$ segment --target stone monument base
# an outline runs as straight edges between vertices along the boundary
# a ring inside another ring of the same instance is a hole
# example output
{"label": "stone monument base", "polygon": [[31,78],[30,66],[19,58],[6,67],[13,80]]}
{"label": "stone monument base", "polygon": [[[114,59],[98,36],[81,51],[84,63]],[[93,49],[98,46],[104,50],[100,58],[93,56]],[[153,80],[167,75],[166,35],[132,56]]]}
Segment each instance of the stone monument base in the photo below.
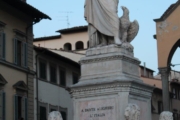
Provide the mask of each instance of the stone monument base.
{"label": "stone monument base", "polygon": [[139,83],[132,81],[120,81],[116,82],[108,83],[101,84],[91,85],[76,87],[71,88],[72,98],[73,96],[74,110],[74,120],[125,120],[124,113],[125,115],[125,110],[128,104],[131,103],[137,104],[140,108],[141,113],[140,118],[140,120],[151,120],[151,96],[152,88],[149,86],[142,84],[144,83]]}
{"label": "stone monument base", "polygon": [[139,70],[139,66],[140,62],[137,58],[134,58],[133,51],[132,49],[128,49],[123,47],[114,45],[109,45],[111,46],[106,46],[97,48],[87,49],[86,57],[82,58],[80,62],[81,66],[81,77],[78,83],[70,87],[70,94],[72,95],[74,106],[74,120],[125,120],[124,114],[126,106],[130,103],[137,104],[140,108],[141,113],[140,120],[151,120],[151,99],[152,87],[144,84],[140,78]]}

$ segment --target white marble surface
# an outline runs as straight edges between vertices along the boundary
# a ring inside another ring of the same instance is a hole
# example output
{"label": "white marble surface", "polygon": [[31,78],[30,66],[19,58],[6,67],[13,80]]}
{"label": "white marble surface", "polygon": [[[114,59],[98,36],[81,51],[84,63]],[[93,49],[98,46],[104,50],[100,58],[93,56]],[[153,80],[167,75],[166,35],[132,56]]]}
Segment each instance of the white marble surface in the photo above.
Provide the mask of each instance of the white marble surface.
{"label": "white marble surface", "polygon": [[58,111],[53,111],[51,112],[50,112],[48,116],[48,120],[63,120],[60,112]]}
{"label": "white marble surface", "polygon": [[159,120],[173,120],[173,113],[169,111],[163,111],[160,115],[160,116]]}
{"label": "white marble surface", "polygon": [[80,107],[79,112],[80,120],[95,120],[93,119],[102,120],[107,120],[112,119],[110,120],[115,120],[116,116],[115,117],[116,113],[116,110],[115,99],[105,99],[101,100],[97,100],[87,101],[83,101],[79,103]]}

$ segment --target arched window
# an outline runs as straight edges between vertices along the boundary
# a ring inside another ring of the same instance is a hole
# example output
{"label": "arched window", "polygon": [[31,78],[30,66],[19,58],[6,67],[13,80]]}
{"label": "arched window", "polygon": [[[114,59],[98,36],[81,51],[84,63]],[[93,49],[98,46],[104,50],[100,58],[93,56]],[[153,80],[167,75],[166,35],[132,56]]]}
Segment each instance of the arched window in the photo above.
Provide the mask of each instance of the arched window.
{"label": "arched window", "polygon": [[76,42],[75,46],[76,50],[79,50],[84,49],[84,45],[82,41],[77,41],[79,42]]}
{"label": "arched window", "polygon": [[89,40],[87,43],[87,48],[89,48]]}
{"label": "arched window", "polygon": [[64,50],[69,51],[67,50],[72,50],[71,44],[70,43],[66,43],[65,45],[64,43]]}

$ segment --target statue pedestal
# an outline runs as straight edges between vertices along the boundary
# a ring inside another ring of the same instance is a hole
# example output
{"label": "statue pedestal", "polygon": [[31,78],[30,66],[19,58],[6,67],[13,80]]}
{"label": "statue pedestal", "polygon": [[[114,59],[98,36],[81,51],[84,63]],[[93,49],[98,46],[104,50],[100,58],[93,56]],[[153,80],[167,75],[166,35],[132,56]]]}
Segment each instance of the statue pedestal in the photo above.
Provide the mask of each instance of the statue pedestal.
{"label": "statue pedestal", "polygon": [[82,58],[80,62],[81,66],[81,77],[78,83],[70,87],[70,94],[72,95],[74,107],[74,120],[125,120],[124,113],[128,103],[135,103],[140,107],[141,111],[140,120],[146,119],[151,120],[151,94],[153,89],[150,85],[145,85],[140,78],[139,70],[139,66],[140,62],[138,59],[134,58],[133,51],[130,49],[126,49],[119,46],[111,45],[97,48],[87,49],[86,57]]}

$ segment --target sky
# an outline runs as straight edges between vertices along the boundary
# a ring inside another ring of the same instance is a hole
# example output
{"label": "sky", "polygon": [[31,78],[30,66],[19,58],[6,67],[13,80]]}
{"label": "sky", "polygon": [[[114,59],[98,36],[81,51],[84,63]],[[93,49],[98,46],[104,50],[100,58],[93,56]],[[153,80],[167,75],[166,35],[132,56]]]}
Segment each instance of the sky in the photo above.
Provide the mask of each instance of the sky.
{"label": "sky", "polygon": [[[134,56],[140,60],[142,65],[143,65],[145,61],[147,67],[155,71],[154,74],[155,75],[158,73],[157,50],[156,40],[152,36],[156,34],[155,22],[152,20],[154,19],[162,17],[161,16],[169,6],[177,1],[178,0],[120,0],[119,3],[118,8],[118,12],[119,18],[122,14],[122,10],[119,6],[125,6],[129,9],[130,13],[130,20],[132,21],[136,19],[139,22],[140,28],[139,32],[137,36],[131,43],[134,47]],[[55,31],[66,28],[87,25],[87,23],[84,19],[84,1],[86,0],[27,0],[28,3],[49,16],[53,19],[52,20],[48,20],[46,19],[35,25],[34,26],[34,36],[35,38],[40,37],[56,35],[59,35]],[[178,49],[175,54],[172,60],[172,64],[180,64],[179,58],[178,54],[180,54],[180,50]],[[172,70],[180,71],[180,66],[176,65],[178,66],[172,67]]]}

